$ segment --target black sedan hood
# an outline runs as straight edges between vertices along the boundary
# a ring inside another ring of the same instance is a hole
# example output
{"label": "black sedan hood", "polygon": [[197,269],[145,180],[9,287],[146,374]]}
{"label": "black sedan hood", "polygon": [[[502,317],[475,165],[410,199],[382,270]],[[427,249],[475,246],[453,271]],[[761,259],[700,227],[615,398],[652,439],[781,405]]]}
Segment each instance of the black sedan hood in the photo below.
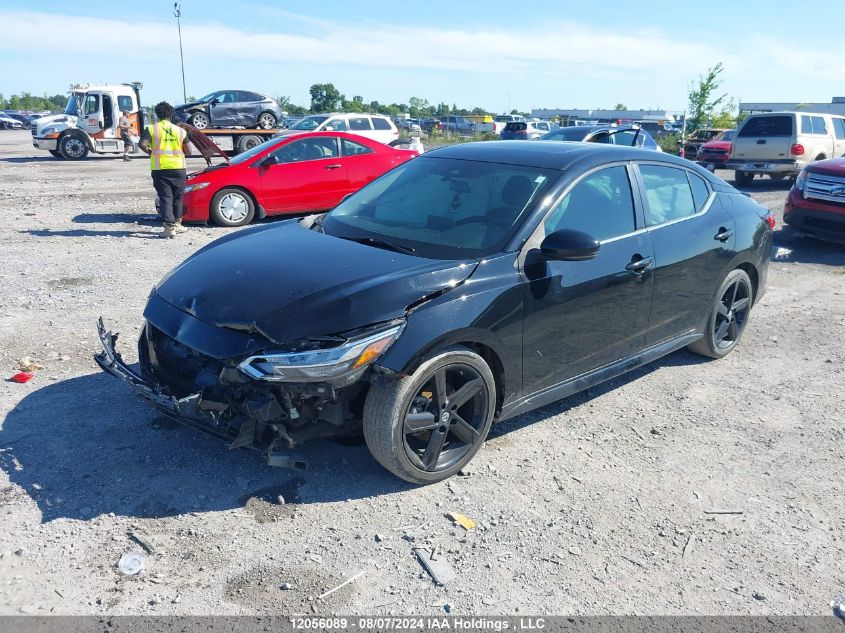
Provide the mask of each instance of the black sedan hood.
{"label": "black sedan hood", "polygon": [[477,265],[476,260],[450,261],[426,259],[337,238],[304,228],[294,221],[242,231],[221,239],[200,250],[171,272],[154,290],[165,301],[205,322],[222,328],[258,334],[278,344],[292,343],[304,337],[330,335],[403,316],[409,305],[460,284],[469,277]]}

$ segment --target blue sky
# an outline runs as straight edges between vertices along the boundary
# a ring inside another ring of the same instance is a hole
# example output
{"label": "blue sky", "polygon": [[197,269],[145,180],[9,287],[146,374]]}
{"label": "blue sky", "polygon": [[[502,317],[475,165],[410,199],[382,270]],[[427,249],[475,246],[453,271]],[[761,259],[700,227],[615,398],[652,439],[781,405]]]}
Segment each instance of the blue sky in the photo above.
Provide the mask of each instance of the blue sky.
{"label": "blue sky", "polygon": [[[684,109],[689,82],[718,61],[725,63],[724,89],[730,96],[749,101],[829,101],[833,95],[845,95],[845,42],[830,25],[845,24],[845,2],[803,11],[800,4],[783,0],[756,2],[579,2],[536,0],[530,3],[507,2],[387,1],[270,2],[266,0],[183,0],[182,26],[188,94],[199,96],[220,88],[246,88],[308,105],[310,84],[332,82],[349,98],[361,94],[366,101],[405,102],[413,95],[464,107],[482,106],[498,112],[507,108],[558,107],[601,108],[623,103],[630,107]],[[0,93],[27,91],[37,94],[64,92],[70,83],[144,81],[144,100],[181,102],[182,92],[177,33],[171,1],[88,3],[45,0],[36,3],[0,0]]]}

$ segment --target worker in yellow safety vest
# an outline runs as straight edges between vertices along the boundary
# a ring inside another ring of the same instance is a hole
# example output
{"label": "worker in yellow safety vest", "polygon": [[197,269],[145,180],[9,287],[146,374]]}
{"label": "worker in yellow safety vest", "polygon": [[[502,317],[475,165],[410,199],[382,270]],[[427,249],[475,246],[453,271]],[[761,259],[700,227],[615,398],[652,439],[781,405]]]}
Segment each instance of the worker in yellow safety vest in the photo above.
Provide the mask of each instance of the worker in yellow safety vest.
{"label": "worker in yellow safety vest", "polygon": [[188,230],[182,226],[183,209],[182,204],[186,180],[186,156],[190,154],[186,131],[172,122],[174,111],[173,106],[166,102],[161,102],[154,107],[158,122],[145,128],[138,146],[150,156],[150,165],[153,184],[160,203],[159,211],[163,219],[164,227],[162,237],[169,238]]}

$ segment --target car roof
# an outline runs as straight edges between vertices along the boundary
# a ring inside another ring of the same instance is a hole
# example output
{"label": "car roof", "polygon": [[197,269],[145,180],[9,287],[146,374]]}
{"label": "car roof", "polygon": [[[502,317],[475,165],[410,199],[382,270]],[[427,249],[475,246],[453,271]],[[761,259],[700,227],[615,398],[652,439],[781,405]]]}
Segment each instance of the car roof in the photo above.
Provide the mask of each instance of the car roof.
{"label": "car roof", "polygon": [[654,162],[663,162],[689,168],[696,166],[688,160],[668,154],[650,150],[603,144],[560,141],[484,141],[448,146],[428,151],[419,157],[431,157],[504,163],[532,167],[564,170],[576,162],[584,161],[600,163],[612,161],[636,160]]}

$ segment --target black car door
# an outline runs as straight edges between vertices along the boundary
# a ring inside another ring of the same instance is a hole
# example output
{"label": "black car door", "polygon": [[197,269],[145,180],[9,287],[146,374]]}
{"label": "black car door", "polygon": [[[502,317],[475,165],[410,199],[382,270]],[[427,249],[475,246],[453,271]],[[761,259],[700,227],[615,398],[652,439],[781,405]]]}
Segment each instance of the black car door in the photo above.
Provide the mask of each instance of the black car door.
{"label": "black car door", "polygon": [[690,170],[677,166],[642,162],[636,166],[643,200],[646,222],[654,251],[655,270],[654,277],[654,296],[646,339],[646,347],[691,331],[700,325],[708,314],[713,296],[725,273],[725,268],[734,255],[734,220],[721,206],[720,200],[702,177]]}
{"label": "black car door", "polygon": [[525,259],[523,361],[524,365],[524,393],[529,394],[635,353],[642,348],[649,315],[653,280],[653,255],[648,235],[642,228],[642,213],[638,196],[632,196],[631,167],[621,164],[592,171],[578,180],[550,211],[539,229],[546,235],[563,228],[586,232],[601,242],[596,258],[585,261],[555,261],[536,256],[536,250],[529,251]]}

